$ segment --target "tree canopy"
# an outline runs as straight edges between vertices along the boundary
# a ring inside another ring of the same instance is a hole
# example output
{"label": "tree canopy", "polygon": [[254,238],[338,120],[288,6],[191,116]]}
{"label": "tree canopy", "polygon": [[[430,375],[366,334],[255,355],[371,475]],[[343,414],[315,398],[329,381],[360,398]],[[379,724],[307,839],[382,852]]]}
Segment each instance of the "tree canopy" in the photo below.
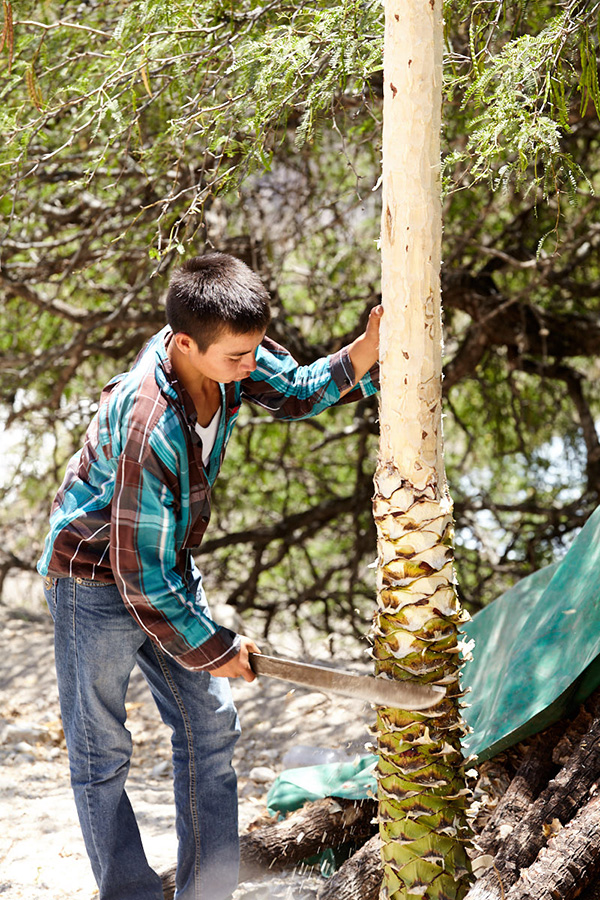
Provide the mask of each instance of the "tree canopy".
{"label": "tree canopy", "polygon": [[[0,396],[7,437],[18,444],[3,471],[0,573],[35,564],[52,495],[92,413],[102,384],[132,361],[145,339],[164,323],[162,303],[169,271],[181,259],[214,248],[236,254],[257,269],[272,293],[273,333],[302,363],[333,351],[356,335],[378,298],[383,8],[372,0],[280,3],[163,0],[63,3],[45,0],[4,1],[0,114],[4,139],[0,148],[1,265]],[[446,2],[444,173],[445,432],[448,474],[458,525],[457,562],[462,600],[474,610],[524,574],[554,559],[599,501],[600,471],[598,364],[600,341],[598,42],[600,2],[456,1]],[[215,515],[199,558],[208,579],[240,610],[254,609],[266,630],[282,608],[333,631],[362,634],[375,589],[368,565],[376,553],[370,503],[377,442],[377,403],[365,401],[306,422],[285,426],[246,409],[215,492]]]}

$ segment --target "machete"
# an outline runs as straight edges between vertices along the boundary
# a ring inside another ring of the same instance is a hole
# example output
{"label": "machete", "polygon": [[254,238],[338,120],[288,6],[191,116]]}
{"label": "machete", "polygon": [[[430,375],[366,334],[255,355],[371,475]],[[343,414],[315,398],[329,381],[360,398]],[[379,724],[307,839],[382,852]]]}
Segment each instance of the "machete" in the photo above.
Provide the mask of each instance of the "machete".
{"label": "machete", "polygon": [[434,706],[442,700],[446,692],[443,686],[397,681],[383,677],[368,676],[333,668],[255,653],[249,653],[249,659],[251,668],[255,674],[289,682],[316,690],[335,693],[367,701],[378,706],[391,707],[408,710],[423,710]]}

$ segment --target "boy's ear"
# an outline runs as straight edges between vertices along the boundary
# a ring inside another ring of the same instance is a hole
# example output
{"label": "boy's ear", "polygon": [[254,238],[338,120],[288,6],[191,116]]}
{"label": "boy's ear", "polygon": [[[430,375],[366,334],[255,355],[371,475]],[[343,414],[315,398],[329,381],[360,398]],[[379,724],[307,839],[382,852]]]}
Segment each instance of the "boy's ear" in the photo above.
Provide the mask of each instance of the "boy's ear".
{"label": "boy's ear", "polygon": [[184,354],[187,354],[196,347],[195,342],[191,336],[183,332],[178,332],[174,334],[174,340],[179,351]]}

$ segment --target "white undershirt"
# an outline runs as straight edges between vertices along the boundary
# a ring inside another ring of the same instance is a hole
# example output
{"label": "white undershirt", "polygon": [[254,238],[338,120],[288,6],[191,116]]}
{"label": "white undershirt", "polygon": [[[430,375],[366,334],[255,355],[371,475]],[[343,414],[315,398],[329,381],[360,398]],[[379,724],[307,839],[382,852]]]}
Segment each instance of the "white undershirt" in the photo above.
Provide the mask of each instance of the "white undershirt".
{"label": "white undershirt", "polygon": [[219,408],[215,413],[212,419],[208,425],[204,427],[196,422],[195,428],[196,432],[202,440],[202,457],[204,466],[207,466],[211,453],[215,443],[220,419],[221,409]]}

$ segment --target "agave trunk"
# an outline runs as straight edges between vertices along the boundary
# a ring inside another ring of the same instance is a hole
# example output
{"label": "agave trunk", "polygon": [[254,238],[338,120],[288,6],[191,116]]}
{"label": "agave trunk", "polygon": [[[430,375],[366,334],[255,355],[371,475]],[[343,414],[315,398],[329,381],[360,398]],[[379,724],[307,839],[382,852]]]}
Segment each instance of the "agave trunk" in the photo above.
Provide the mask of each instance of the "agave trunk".
{"label": "agave trunk", "polygon": [[386,35],[384,59],[383,203],[382,224],[382,288],[384,308],[381,342],[382,387],[380,413],[381,435],[374,512],[378,533],[378,609],[373,628],[376,670],[397,679],[412,679],[446,685],[447,697],[437,708],[423,714],[380,708],[377,719],[379,816],[384,872],[382,899],[401,900],[423,897],[438,900],[456,900],[466,894],[470,879],[465,843],[469,837],[465,813],[467,799],[460,742],[464,729],[459,710],[459,628],[462,618],[455,588],[452,548],[452,508],[444,472],[441,417],[442,342],[439,276],[441,257],[440,145],[442,30],[441,0],[386,0]]}
{"label": "agave trunk", "polygon": [[450,499],[439,495],[434,484],[420,491],[400,480],[394,491],[390,470],[379,468],[376,478],[375,514],[379,537],[379,606],[374,625],[376,669],[398,679],[413,679],[447,686],[447,698],[427,714],[380,708],[377,719],[379,824],[383,842],[384,884],[383,897],[395,900],[422,897],[438,900],[458,900],[466,894],[469,882],[469,868],[465,845],[468,835],[465,811],[467,799],[460,742],[464,729],[459,710],[458,657],[458,628],[462,618],[453,582],[451,538],[453,534]]}

